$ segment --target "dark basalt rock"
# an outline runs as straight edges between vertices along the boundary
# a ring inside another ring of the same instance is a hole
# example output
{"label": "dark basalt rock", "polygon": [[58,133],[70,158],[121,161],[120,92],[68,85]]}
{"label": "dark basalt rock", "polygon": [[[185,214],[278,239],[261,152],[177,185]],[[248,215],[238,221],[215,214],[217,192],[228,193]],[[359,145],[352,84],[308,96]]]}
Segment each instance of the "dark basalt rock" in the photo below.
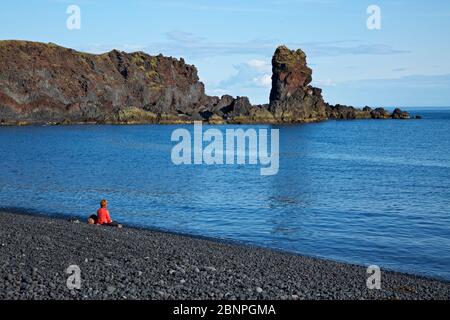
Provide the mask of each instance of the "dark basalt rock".
{"label": "dark basalt rock", "polygon": [[329,119],[408,119],[408,113],[396,109],[392,115],[382,108],[373,109],[366,107],[362,110],[343,105],[332,106],[324,102],[321,89],[311,86],[312,71],[307,65],[305,53],[300,49],[293,51],[284,46],[277,47],[272,60],[273,72],[269,105],[252,105],[247,97],[233,97],[227,94],[220,98],[206,95],[203,83],[199,81],[196,68],[183,60],[160,55],[152,56],[142,52],[127,53],[115,50],[97,55],[84,53],[51,44],[22,41],[0,41],[0,99],[0,124],[48,123],[52,124],[91,123],[187,123],[198,120],[214,123],[290,123],[319,121]]}
{"label": "dark basalt rock", "polygon": [[393,111],[392,116],[392,118],[395,119],[410,119],[410,115],[406,112],[401,110],[402,109],[397,108]]}
{"label": "dark basalt rock", "polygon": [[388,111],[383,108],[377,108],[371,111],[371,117],[374,119],[387,119],[391,117],[391,116]]}
{"label": "dark basalt rock", "polygon": [[204,103],[205,96],[203,83],[199,82],[196,68],[181,60],[160,56],[150,56],[141,52],[127,53],[114,50],[108,53],[97,55],[83,53],[50,44],[20,41],[0,41],[0,57],[3,62],[0,66],[0,114],[5,121],[60,122],[155,122],[163,115],[177,115],[179,109],[186,113],[191,113]]}
{"label": "dark basalt rock", "polygon": [[272,87],[270,95],[270,100],[269,109],[273,114],[275,119],[281,122],[291,122],[314,121],[327,119],[327,106],[322,97],[322,90],[309,85],[312,80],[312,70],[307,66],[305,53],[299,49],[295,51],[291,50],[284,46],[280,46],[276,50],[272,60]]}
{"label": "dark basalt rock", "polygon": [[322,97],[322,90],[311,86],[312,76],[312,70],[307,66],[306,55],[302,50],[290,50],[284,46],[280,46],[276,50],[272,60],[273,73],[272,80],[272,88],[270,96],[270,110],[274,115],[275,119],[282,122],[299,122],[318,121],[328,119],[340,119],[344,120],[357,119],[387,119],[392,117],[394,119],[404,119],[409,118],[409,113],[397,110],[393,116],[389,112],[382,108],[373,109],[367,106],[362,109],[358,109],[351,106],[342,105],[338,104],[334,106],[325,103]]}

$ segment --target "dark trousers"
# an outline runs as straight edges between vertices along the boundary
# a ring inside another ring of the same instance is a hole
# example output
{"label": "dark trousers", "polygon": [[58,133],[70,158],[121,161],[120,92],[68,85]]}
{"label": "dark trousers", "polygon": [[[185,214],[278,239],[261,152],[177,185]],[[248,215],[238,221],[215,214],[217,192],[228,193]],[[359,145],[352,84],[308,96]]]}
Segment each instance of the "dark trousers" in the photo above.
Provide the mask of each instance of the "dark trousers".
{"label": "dark trousers", "polygon": [[112,221],[112,222],[104,224],[102,224],[102,225],[114,227],[118,227],[119,225],[120,224],[114,221]]}
{"label": "dark trousers", "polygon": [[[110,222],[112,223],[101,224],[105,226],[118,227],[119,223],[118,223],[114,221]],[[90,218],[94,220],[95,224],[97,224],[98,219],[97,215],[91,215]]]}

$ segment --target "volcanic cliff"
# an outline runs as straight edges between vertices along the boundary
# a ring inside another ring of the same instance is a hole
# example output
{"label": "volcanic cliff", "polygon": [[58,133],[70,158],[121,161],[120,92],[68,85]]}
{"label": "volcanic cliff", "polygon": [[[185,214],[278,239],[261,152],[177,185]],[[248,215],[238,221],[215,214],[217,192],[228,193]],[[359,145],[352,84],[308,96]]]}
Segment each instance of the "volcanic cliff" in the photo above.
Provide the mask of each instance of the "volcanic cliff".
{"label": "volcanic cliff", "polygon": [[225,95],[219,98],[206,95],[203,83],[199,81],[196,68],[183,60],[160,55],[151,56],[143,52],[126,53],[115,50],[99,55],[83,53],[56,45],[24,41],[0,41],[0,124],[58,123],[189,123],[198,119],[212,123],[296,123],[335,119],[384,118],[409,118],[408,114],[397,109],[391,114],[382,108],[372,109],[367,107],[362,110],[342,105],[332,106],[324,102],[320,89],[311,86],[312,70],[307,66],[305,53],[300,50],[293,51],[283,46],[277,48],[272,60],[273,70],[270,104],[253,106],[248,98]]}

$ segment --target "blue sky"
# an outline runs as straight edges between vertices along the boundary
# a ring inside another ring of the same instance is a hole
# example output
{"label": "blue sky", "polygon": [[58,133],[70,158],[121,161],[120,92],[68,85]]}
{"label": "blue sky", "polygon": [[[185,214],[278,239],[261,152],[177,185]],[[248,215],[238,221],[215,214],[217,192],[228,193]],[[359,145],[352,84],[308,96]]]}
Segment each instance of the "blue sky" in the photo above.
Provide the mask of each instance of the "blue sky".
{"label": "blue sky", "polygon": [[[100,53],[115,48],[126,51],[142,50],[150,53],[184,57],[187,62],[197,66],[201,80],[205,83],[207,93],[214,95],[230,94],[250,97],[252,103],[267,103],[270,89],[271,57],[277,45],[284,44],[293,49],[301,48],[307,53],[309,65],[313,70],[313,84],[322,88],[326,100],[331,103],[351,104],[357,106],[450,106],[450,1],[444,0],[419,1],[413,0],[248,0],[224,0],[220,1],[192,0],[129,0],[125,1],[105,0],[2,0],[0,15],[0,39],[17,39],[50,42],[93,53]],[[69,30],[66,26],[67,15],[66,10],[69,5],[78,5],[81,10],[81,30]],[[369,30],[366,25],[368,5],[377,5],[381,10],[381,30]]]}

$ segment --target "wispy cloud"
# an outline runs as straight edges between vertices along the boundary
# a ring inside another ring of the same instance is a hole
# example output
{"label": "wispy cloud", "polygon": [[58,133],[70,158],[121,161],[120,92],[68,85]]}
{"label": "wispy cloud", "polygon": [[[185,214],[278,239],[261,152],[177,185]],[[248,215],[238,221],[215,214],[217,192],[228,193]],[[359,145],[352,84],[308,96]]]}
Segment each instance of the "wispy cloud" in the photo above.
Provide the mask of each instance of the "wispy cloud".
{"label": "wispy cloud", "polygon": [[[324,95],[327,101],[331,103],[345,103],[357,106],[363,106],[367,104],[375,106],[444,106],[450,106],[450,74],[442,74],[440,75],[412,75],[401,77],[385,79],[368,79],[340,82],[335,85],[322,84]],[[371,97],[369,101],[367,97]]]}
{"label": "wispy cloud", "polygon": [[391,55],[409,53],[409,50],[396,49],[388,45],[382,44],[364,44],[340,45],[325,43],[312,43],[310,44],[301,44],[309,54],[316,57],[327,56],[356,55]]}
{"label": "wispy cloud", "polygon": [[[167,55],[197,58],[236,55],[264,56],[266,57],[271,56],[275,48],[283,42],[276,39],[256,39],[240,42],[229,41],[225,42],[215,41],[189,33],[180,31],[171,31],[166,34],[167,40],[162,42],[155,42],[144,45],[132,45],[128,44],[114,45],[90,45],[80,49],[91,52],[97,53],[107,51],[114,48],[120,50],[129,51],[129,49],[145,51],[154,54],[162,53]],[[316,57],[331,56],[354,55],[391,55],[408,53],[408,50],[399,49],[383,44],[365,44],[358,41],[347,41],[320,42],[304,43],[289,42],[284,44],[292,48],[301,48],[309,55]]]}
{"label": "wispy cloud", "polygon": [[[173,32],[168,34],[168,41],[163,43],[155,44],[147,48],[149,51],[151,47],[168,52],[173,55],[185,55],[193,57],[201,57],[222,56],[239,54],[270,56],[278,45],[282,44],[281,40],[271,39],[256,39],[243,42],[219,42],[209,41],[205,38],[197,37],[192,34],[186,33],[178,33],[175,38]],[[309,55],[316,57],[350,55],[389,55],[407,53],[410,51],[393,48],[391,46],[382,44],[362,44],[355,41],[339,41],[335,42],[296,43],[292,42],[284,43],[291,48],[301,48]]]}
{"label": "wispy cloud", "polygon": [[341,87],[376,87],[383,88],[387,87],[394,88],[414,88],[418,89],[431,88],[441,90],[444,88],[450,93],[450,74],[441,74],[439,75],[410,75],[396,78],[378,79],[365,79],[349,81],[340,82],[337,84]]}
{"label": "wispy cloud", "polygon": [[313,81],[313,85],[320,87],[327,86],[335,86],[337,85],[332,79],[328,78],[329,79],[321,80],[322,79],[315,80]]}

